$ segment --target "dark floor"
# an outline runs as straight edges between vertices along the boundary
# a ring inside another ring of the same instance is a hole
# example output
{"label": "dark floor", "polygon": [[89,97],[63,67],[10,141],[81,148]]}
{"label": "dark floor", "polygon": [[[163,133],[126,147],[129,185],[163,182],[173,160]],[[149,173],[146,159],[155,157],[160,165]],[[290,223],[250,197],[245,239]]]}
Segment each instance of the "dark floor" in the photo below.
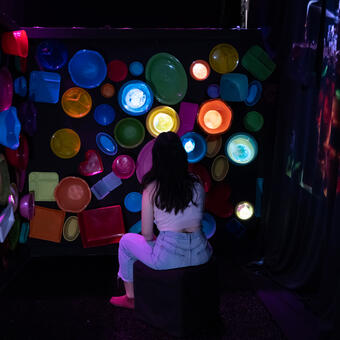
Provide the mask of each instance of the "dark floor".
{"label": "dark floor", "polygon": [[[51,258],[33,258],[3,292],[0,297],[0,340],[19,339],[45,340],[60,339],[102,339],[106,340],[117,339],[177,339],[157,329],[151,327],[136,319],[133,311],[113,307],[108,303],[109,297],[122,293],[122,287],[118,285],[115,276],[118,267],[113,257]],[[201,335],[186,339],[197,339],[278,340],[285,339],[283,334],[261,301],[250,286],[250,282],[239,266],[224,262],[220,258],[219,265],[221,299],[220,308],[221,324],[219,328]]]}

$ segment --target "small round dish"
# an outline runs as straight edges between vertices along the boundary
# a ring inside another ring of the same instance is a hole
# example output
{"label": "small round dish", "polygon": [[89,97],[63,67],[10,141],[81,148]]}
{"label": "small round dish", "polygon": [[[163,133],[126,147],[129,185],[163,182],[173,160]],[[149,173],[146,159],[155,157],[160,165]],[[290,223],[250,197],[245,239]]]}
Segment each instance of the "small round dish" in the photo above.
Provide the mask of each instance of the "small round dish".
{"label": "small round dish", "polygon": [[194,163],[198,162],[202,159],[203,159],[206,153],[207,147],[205,139],[202,136],[195,132],[189,132],[180,137],[184,148],[187,153],[188,161],[190,163]]}
{"label": "small round dish", "polygon": [[78,134],[72,129],[64,128],[65,129],[60,129],[55,132],[52,136],[50,142],[50,146],[54,154],[59,157],[64,159],[68,159],[74,157],[79,151],[81,146],[81,142]]}
{"label": "small round dish", "polygon": [[131,212],[137,212],[141,211],[142,201],[142,195],[138,192],[131,192],[125,196],[124,200],[124,204],[127,210]]}
{"label": "small round dish", "polygon": [[219,152],[221,148],[222,144],[222,136],[220,135],[209,135],[206,137],[207,149],[206,157],[211,158],[215,157]]}
{"label": "small round dish", "polygon": [[80,232],[78,220],[78,217],[76,216],[69,216],[65,221],[65,222],[63,226],[63,236],[66,241],[74,241],[78,236]]}
{"label": "small round dish", "polygon": [[190,67],[190,74],[192,78],[198,81],[203,81],[209,77],[210,73],[210,67],[209,63],[204,60],[198,59],[200,60],[196,60],[193,62],[192,63]]}
{"label": "small round dish", "polygon": [[118,150],[118,147],[116,141],[108,134],[104,132],[99,132],[96,136],[96,143],[99,149],[104,153],[110,156],[112,156],[116,154]]}
{"label": "small round dish", "polygon": [[73,118],[81,118],[85,116],[90,112],[92,105],[92,99],[90,94],[85,90],[79,87],[73,87],[64,92],[61,100],[62,108],[66,114]]}
{"label": "small round dish", "polygon": [[115,110],[114,109],[111,105],[107,104],[101,104],[97,106],[96,107],[94,113],[94,118],[99,125],[105,126],[110,124],[114,121],[116,114]]}
{"label": "small round dish", "polygon": [[72,80],[74,84],[82,88],[93,88],[98,87],[102,83],[105,78],[107,74],[107,67],[104,59],[102,55],[96,51],[84,49],[78,51],[73,55],[68,64],[68,70]]}
{"label": "small round dish", "polygon": [[228,73],[233,71],[237,66],[239,62],[239,56],[237,50],[231,45],[226,43],[222,43],[212,47],[214,48],[210,51],[209,58],[209,63],[212,69],[216,72],[222,74]]}
{"label": "small round dish", "polygon": [[225,144],[225,153],[228,157],[230,161],[237,165],[246,165],[253,161],[257,155],[258,149],[257,142],[254,137],[246,133],[235,133],[229,137]]}
{"label": "small round dish", "polygon": [[104,98],[111,98],[113,97],[115,93],[115,89],[113,85],[109,83],[105,83],[101,86],[100,90],[101,94]]}
{"label": "small round dish", "polygon": [[69,176],[62,179],[56,187],[54,191],[54,195],[58,206],[61,210],[68,212],[78,213],[84,210],[90,202],[92,197],[91,191],[86,181],[78,177],[73,176]]}
{"label": "small round dish", "polygon": [[229,165],[228,158],[224,155],[218,155],[214,160],[211,167],[211,172],[212,178],[216,181],[221,181],[225,178],[227,174],[229,169]]}
{"label": "small round dish", "polygon": [[116,175],[118,177],[122,179],[126,179],[131,177],[134,173],[135,171],[135,163],[132,157],[131,157],[127,155],[118,155],[120,156],[116,157],[112,164],[112,170]]}
{"label": "small round dish", "polygon": [[153,102],[153,94],[150,86],[144,82],[139,80],[132,80],[125,83],[120,89],[118,93],[118,102],[123,111],[132,116],[139,116],[144,114],[149,111],[152,106]]}
{"label": "small round dish", "polygon": [[114,135],[115,139],[119,145],[125,148],[129,149],[134,148],[138,146],[143,142],[145,135],[145,130],[143,125],[138,119],[127,117],[129,118],[124,118],[117,122],[114,129]]}
{"label": "small round dish", "polygon": [[148,131],[153,137],[157,137],[161,133],[170,131],[177,132],[179,128],[180,124],[180,120],[178,115],[176,111],[172,107],[168,106],[157,106],[151,110],[148,114],[146,118],[146,127]]}
{"label": "small round dish", "polygon": [[235,208],[235,213],[238,218],[242,220],[246,220],[250,219],[253,215],[254,213],[254,209],[253,205],[249,202],[245,201],[242,201],[237,204]]}
{"label": "small round dish", "polygon": [[248,84],[248,95],[244,102],[247,106],[253,106],[260,100],[262,92],[262,85],[260,81],[255,80]]}

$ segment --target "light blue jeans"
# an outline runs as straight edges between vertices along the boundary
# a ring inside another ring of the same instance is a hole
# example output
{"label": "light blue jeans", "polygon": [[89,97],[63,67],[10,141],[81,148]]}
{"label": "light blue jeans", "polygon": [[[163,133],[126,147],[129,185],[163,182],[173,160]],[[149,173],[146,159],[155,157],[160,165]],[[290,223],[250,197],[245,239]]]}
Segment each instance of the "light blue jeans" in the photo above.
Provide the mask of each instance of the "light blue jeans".
{"label": "light blue jeans", "polygon": [[200,230],[192,233],[184,233],[168,231],[161,231],[155,241],[146,241],[143,235],[132,233],[128,233],[123,236],[119,243],[118,255],[119,265],[118,277],[125,281],[129,282],[133,281],[133,263],[138,260],[150,267],[157,270],[161,270],[199,265],[208,262],[212,254],[213,250],[204,233]]}

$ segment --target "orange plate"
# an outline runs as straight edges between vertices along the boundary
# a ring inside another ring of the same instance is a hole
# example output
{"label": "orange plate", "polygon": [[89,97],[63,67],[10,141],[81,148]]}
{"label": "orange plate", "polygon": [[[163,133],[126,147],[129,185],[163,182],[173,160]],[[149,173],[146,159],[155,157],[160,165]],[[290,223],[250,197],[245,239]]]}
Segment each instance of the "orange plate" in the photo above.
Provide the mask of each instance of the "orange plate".
{"label": "orange plate", "polygon": [[56,187],[54,191],[54,195],[57,203],[60,209],[64,211],[78,213],[84,210],[91,201],[92,194],[90,189],[86,181],[78,177],[70,176],[62,179]]}
{"label": "orange plate", "polygon": [[29,238],[35,238],[55,242],[59,243],[61,241],[61,237],[62,233],[65,216],[65,212],[60,210],[43,207],[39,206],[35,206],[35,212],[34,217],[30,221],[30,227]]}
{"label": "orange plate", "polygon": [[[223,100],[219,99],[211,99],[202,103],[200,106],[197,118],[197,121],[200,127],[208,134],[221,134],[227,131],[231,125],[232,115],[232,110]],[[205,120],[205,114],[209,112],[209,111],[214,112],[218,115],[221,120],[220,125],[215,128],[211,128],[206,125]]]}

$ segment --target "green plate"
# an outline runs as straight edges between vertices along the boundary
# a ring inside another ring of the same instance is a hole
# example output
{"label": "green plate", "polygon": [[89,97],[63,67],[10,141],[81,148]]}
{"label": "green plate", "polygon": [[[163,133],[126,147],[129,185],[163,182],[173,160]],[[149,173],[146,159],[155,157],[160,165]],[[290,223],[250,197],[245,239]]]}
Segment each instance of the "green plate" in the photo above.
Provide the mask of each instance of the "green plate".
{"label": "green plate", "polygon": [[174,56],[168,53],[159,53],[152,56],[148,61],[146,65],[145,72],[146,81],[148,82],[152,89],[155,97],[161,104],[173,105],[179,103],[184,97],[187,91],[188,83],[187,76],[184,68],[180,61]]}
{"label": "green plate", "polygon": [[116,141],[121,147],[128,148],[134,148],[138,146],[143,142],[145,135],[145,129],[141,122],[137,119],[133,118],[124,118],[117,122],[114,129],[114,137]]}

